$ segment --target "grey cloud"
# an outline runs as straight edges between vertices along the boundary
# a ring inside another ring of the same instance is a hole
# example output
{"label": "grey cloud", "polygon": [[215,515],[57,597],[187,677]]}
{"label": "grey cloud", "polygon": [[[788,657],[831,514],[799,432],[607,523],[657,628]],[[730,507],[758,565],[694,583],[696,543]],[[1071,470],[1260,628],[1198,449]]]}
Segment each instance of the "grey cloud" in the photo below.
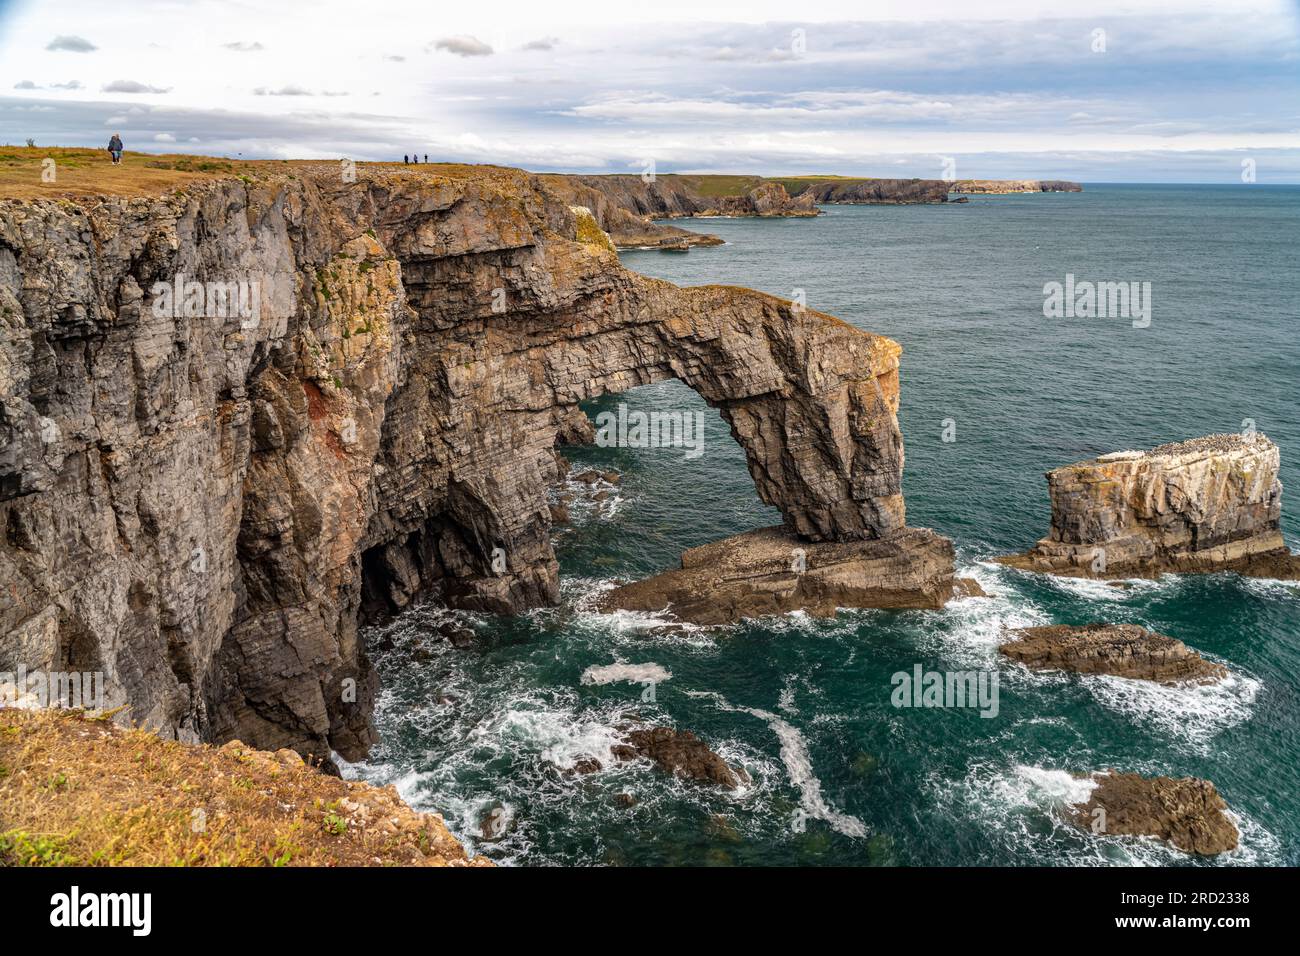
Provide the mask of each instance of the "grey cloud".
{"label": "grey cloud", "polygon": [[545,37],[525,43],[521,48],[523,51],[549,51],[554,49],[561,41],[555,37]]}
{"label": "grey cloud", "polygon": [[405,56],[397,55],[386,55],[384,59],[391,62],[405,62],[406,58]]}
{"label": "grey cloud", "polygon": [[223,44],[224,48],[230,50],[237,52],[257,52],[262,51],[266,48],[259,42],[237,41]]}
{"label": "grey cloud", "polygon": [[58,35],[45,46],[46,51],[61,51],[83,53],[91,52],[98,49],[93,43],[79,36],[73,35]]}
{"label": "grey cloud", "polygon": [[170,92],[171,88],[156,87],[136,81],[128,80],[115,80],[101,87],[102,92],[133,94],[153,93],[158,94]]}
{"label": "grey cloud", "polygon": [[491,46],[473,36],[465,35],[458,35],[441,38],[433,44],[434,49],[443,50],[464,57],[485,56],[492,55],[494,51]]}
{"label": "grey cloud", "polygon": [[254,94],[258,96],[281,96],[304,97],[315,96],[313,92],[304,88],[293,85],[286,85],[276,90],[272,90],[265,87],[258,87],[253,90]]}
{"label": "grey cloud", "polygon": [[15,84],[13,88],[17,90],[37,90],[41,89],[64,90],[77,90],[82,88],[82,84],[78,81],[74,80],[61,83],[55,83],[51,84],[47,87],[39,85],[30,80],[22,80]]}

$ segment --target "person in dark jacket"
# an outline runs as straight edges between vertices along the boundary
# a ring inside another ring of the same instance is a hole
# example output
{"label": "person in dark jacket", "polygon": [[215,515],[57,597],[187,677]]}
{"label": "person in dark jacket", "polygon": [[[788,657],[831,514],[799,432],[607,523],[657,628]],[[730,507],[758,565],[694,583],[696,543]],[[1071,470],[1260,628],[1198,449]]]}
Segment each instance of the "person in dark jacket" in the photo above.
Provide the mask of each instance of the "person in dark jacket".
{"label": "person in dark jacket", "polygon": [[115,132],[112,136],[108,145],[108,149],[112,157],[112,163],[115,165],[120,164],[123,151],[123,144],[118,133]]}
{"label": "person in dark jacket", "polygon": [[404,160],[404,164],[409,164],[409,154],[405,155],[404,154],[403,162]]}

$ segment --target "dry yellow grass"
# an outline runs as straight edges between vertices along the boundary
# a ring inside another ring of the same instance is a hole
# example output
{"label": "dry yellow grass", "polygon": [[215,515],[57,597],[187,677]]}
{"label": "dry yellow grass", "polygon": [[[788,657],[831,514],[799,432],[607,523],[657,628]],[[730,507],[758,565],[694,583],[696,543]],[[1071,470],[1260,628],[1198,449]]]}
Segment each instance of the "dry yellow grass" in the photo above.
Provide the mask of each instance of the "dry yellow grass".
{"label": "dry yellow grass", "polygon": [[[106,149],[0,146],[0,199],[65,198],[72,199],[99,196],[135,197],[164,195],[200,181],[224,178],[241,178],[248,182],[273,180],[305,173],[338,172],[339,160],[241,160],[217,157],[126,152],[120,165],[114,166]],[[451,164],[406,164],[399,163],[356,163],[359,177],[365,170],[403,173],[413,175],[503,180],[521,175],[517,170],[487,165]],[[47,183],[42,177],[46,159],[53,160],[54,180]]]}
{"label": "dry yellow grass", "polygon": [[293,752],[264,753],[233,742],[221,748],[165,741],[144,730],[128,730],[72,712],[0,709],[0,865],[462,866],[487,864],[471,860],[437,816],[414,813],[392,790],[334,778],[308,766]]}

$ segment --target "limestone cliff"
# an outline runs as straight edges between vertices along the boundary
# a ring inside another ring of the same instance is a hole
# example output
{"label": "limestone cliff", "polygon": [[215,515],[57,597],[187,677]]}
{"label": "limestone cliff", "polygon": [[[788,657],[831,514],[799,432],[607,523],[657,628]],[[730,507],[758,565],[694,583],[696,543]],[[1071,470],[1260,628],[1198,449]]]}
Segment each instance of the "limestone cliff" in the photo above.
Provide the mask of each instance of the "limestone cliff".
{"label": "limestone cliff", "polygon": [[897,343],[766,295],[726,286],[682,289],[623,270],[604,236],[592,236],[568,200],[528,173],[493,168],[357,169],[354,182],[324,163],[249,167],[249,175],[192,183],[168,196],[0,202],[0,668],[102,670],[112,704],[130,704],[129,717],[166,735],[359,758],[369,748],[375,678],[357,638],[359,623],[427,595],[451,606],[513,612],[559,599],[546,490],[557,478],[556,439],[573,431],[583,400],[670,378],[681,379],[721,412],[743,449],[760,498],[782,510],[786,531],[811,541],[873,540],[903,528]]}
{"label": "limestone cliff", "polygon": [[952,193],[983,194],[1003,194],[1049,192],[1083,192],[1082,186],[1076,182],[1053,180],[957,180],[948,184]]}
{"label": "limestone cliff", "polygon": [[1262,434],[1223,434],[1160,446],[1150,451],[1119,451],[1047,473],[1052,513],[1050,534],[1025,554],[1001,559],[1014,567],[1073,576],[1108,578],[1157,575],[1161,573],[1229,570],[1270,577],[1300,577],[1300,560],[1287,551],[1280,529],[1282,487],[1278,478],[1280,459],[1278,447]]}
{"label": "limestone cliff", "polygon": [[810,194],[818,203],[839,204],[889,204],[942,203],[948,201],[949,183],[942,180],[916,179],[869,179],[867,180],[829,181],[811,184],[806,190],[799,193],[799,198]]}
{"label": "limestone cliff", "polygon": [[547,189],[572,203],[590,208],[601,226],[618,246],[643,246],[712,245],[722,242],[717,237],[654,223],[651,219],[663,219],[718,216],[729,217],[816,216],[818,212],[811,196],[793,199],[781,184],[754,177],[728,177],[740,181],[727,183],[729,194],[700,187],[711,177],[658,176],[649,180],[637,175],[589,176],[550,174],[539,177]]}

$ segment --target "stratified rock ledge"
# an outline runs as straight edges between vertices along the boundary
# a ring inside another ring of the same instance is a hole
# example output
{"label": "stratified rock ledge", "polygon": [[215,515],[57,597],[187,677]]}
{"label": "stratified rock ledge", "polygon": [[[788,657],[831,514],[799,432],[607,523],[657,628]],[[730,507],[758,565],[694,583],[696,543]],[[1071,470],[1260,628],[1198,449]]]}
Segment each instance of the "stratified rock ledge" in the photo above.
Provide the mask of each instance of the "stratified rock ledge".
{"label": "stratified rock ledge", "polygon": [[1119,773],[1112,771],[1092,775],[1097,784],[1086,803],[1075,805],[1071,813],[1072,823],[1099,834],[1153,836],[1165,841],[1183,852],[1208,856],[1236,849],[1239,841],[1239,831],[1226,814],[1227,805],[1211,782],[1197,778],[1144,777],[1133,773]]}
{"label": "stratified rock ledge", "polygon": [[1210,683],[1227,676],[1228,672],[1222,665],[1206,660],[1178,640],[1131,624],[1096,623],[1083,626],[1058,625],[1026,628],[1010,631],[1016,638],[1001,645],[1000,653],[1035,670],[1061,670],[1089,674],[1103,674],[1170,684],[1186,682]]}
{"label": "stratified rock ledge", "polygon": [[601,602],[605,610],[663,611],[680,621],[704,625],[730,624],[746,618],[804,610],[816,616],[832,617],[838,608],[940,609],[953,595],[953,543],[927,528],[902,528],[876,540],[814,543],[801,540],[777,526],[748,532],[684,551],[681,568],[614,589]]}
{"label": "stratified rock ledge", "polygon": [[1121,451],[1053,470],[1047,474],[1052,511],[1051,533],[1027,552],[998,559],[1002,564],[1025,570],[1068,576],[1107,579],[1159,576],[1164,573],[1194,573],[1234,571],[1247,576],[1300,580],[1300,557],[1287,550],[1280,529],[1282,487],[1278,477],[1281,456],[1276,445],[1261,433],[1214,435],[1160,446],[1150,451]]}

